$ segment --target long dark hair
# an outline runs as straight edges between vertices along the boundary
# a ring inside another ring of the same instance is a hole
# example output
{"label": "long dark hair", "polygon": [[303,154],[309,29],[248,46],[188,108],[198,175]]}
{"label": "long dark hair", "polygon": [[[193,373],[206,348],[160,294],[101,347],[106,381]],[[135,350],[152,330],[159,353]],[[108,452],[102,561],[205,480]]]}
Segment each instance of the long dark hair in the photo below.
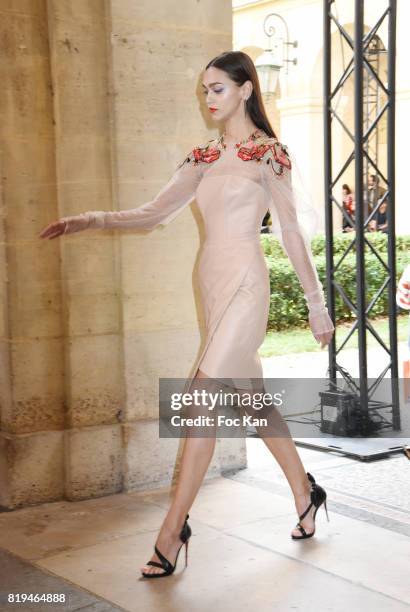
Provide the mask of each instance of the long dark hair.
{"label": "long dark hair", "polygon": [[212,66],[226,72],[230,79],[234,81],[239,87],[247,80],[252,82],[253,88],[251,96],[247,99],[245,108],[246,112],[256,126],[264,131],[268,136],[276,138],[277,137],[269,121],[265,110],[256,69],[251,57],[242,51],[226,51],[213,58],[207,65],[205,70]]}
{"label": "long dark hair", "polygon": [[352,193],[350,188],[348,184],[343,184],[341,188],[346,190],[348,194],[351,194]]}

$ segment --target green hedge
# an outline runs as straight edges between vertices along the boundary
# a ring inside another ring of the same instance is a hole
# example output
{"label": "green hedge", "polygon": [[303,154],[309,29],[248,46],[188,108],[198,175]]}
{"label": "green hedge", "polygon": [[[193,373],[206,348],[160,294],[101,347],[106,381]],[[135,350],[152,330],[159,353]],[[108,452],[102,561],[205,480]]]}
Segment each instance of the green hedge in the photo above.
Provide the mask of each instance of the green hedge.
{"label": "green hedge", "polygon": [[[277,239],[271,235],[262,234],[261,238],[269,270],[271,298],[268,326],[268,330],[282,330],[297,327],[306,327],[308,319],[308,312],[301,285],[290,262]],[[366,284],[367,289],[366,304],[370,301],[381,285],[387,272],[367,244],[365,250]],[[356,301],[355,289],[356,285],[355,273],[356,265],[355,248],[354,245],[339,267],[335,277],[351,300]],[[312,251],[319,278],[326,288],[326,280],[325,237],[320,235],[312,239]],[[404,268],[410,261],[410,236],[398,236],[396,240],[396,271],[398,280]],[[380,233],[366,233],[366,237],[375,248],[383,260],[387,263],[387,235]],[[345,304],[338,292],[335,292],[337,321],[354,319],[354,316]],[[387,286],[371,310],[370,318],[378,316],[387,315]],[[334,237],[334,248],[335,258],[343,253],[352,239],[351,235],[340,234]]]}
{"label": "green hedge", "polygon": [[[274,257],[285,257],[281,246],[278,240],[271,234],[261,234],[261,239],[266,255],[270,255]],[[366,232],[365,236],[370,243],[376,248],[379,253],[383,252],[387,253],[387,235],[381,232]],[[338,233],[334,237],[334,254],[342,254],[353,239],[353,234]],[[325,235],[316,235],[312,241],[312,251],[313,255],[320,255],[325,254]],[[396,236],[396,252],[410,252],[410,235]],[[353,245],[350,252],[355,253],[355,245]],[[367,244],[365,250],[371,252]]]}

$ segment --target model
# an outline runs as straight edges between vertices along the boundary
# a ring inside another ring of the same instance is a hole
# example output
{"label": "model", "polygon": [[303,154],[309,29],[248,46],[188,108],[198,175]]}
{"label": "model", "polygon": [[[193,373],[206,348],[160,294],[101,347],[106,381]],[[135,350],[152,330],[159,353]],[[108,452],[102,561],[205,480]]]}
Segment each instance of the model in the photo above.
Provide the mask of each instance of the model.
{"label": "model", "polygon": [[[204,220],[206,236],[202,249],[198,272],[207,333],[205,345],[194,367],[193,387],[205,386],[205,381],[263,379],[261,362],[257,351],[265,338],[270,299],[269,276],[260,240],[261,221],[269,208],[274,229],[287,253],[302,286],[309,310],[309,322],[313,335],[323,349],[330,341],[335,330],[325,305],[323,290],[313,262],[310,245],[292,185],[292,157],[287,147],[278,141],[265,112],[256,70],[252,60],[246,53],[230,51],[219,55],[208,63],[202,75],[203,94],[212,117],[224,130],[221,136],[191,150],[181,162],[169,181],[153,200],[137,208],[119,211],[88,211],[76,216],[64,217],[46,227],[39,236],[43,238],[52,238],[86,229],[137,228],[148,230],[170,223],[195,197]],[[155,554],[141,570],[146,578],[162,577],[173,573],[181,546],[186,545],[185,565],[191,529],[187,521],[188,513],[207,470],[215,447],[215,437],[192,435],[185,439],[176,491],[155,543]],[[276,410],[269,410],[269,430],[272,435],[260,435],[283,470],[293,493],[299,522],[291,534],[295,540],[314,536],[316,511],[324,502],[326,511],[326,492],[304,468],[285,422]]]}

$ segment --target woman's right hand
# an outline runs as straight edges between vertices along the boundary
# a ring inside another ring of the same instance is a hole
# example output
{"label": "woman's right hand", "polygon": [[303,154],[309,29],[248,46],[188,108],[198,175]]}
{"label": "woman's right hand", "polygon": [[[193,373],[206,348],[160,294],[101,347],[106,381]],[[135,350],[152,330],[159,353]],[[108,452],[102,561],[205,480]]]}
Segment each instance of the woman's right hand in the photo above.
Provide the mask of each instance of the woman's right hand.
{"label": "woman's right hand", "polygon": [[62,220],[58,220],[50,224],[43,229],[39,235],[40,238],[47,238],[52,239],[57,237],[60,235],[65,233],[66,226],[67,222]]}
{"label": "woman's right hand", "polygon": [[90,223],[90,218],[88,214],[84,213],[75,216],[65,217],[51,223],[43,229],[39,235],[40,238],[45,238],[52,239],[64,234],[74,233],[88,228]]}

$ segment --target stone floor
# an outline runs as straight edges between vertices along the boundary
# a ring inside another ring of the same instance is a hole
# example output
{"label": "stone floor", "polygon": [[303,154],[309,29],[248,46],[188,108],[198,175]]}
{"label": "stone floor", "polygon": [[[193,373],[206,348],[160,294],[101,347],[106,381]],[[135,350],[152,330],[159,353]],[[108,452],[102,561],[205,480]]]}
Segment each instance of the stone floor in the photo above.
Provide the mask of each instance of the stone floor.
{"label": "stone floor", "polygon": [[[5,550],[0,550],[0,610],[18,610],[42,612],[44,610],[56,610],[73,612],[79,610],[83,612],[109,612],[121,609],[72,584],[49,572],[43,570]],[[23,600],[24,594],[47,594],[53,594],[54,599],[63,603],[28,602]],[[8,599],[12,594],[14,598],[14,603]],[[16,599],[19,593],[19,600]]]}
{"label": "stone floor", "polygon": [[[247,469],[206,479],[190,511],[190,523],[193,533],[189,548],[189,564],[185,570],[182,552],[174,576],[152,581],[140,578],[139,567],[150,558],[157,533],[169,503],[169,492],[165,490],[123,494],[76,502],[54,502],[0,514],[0,610],[37,611],[129,611],[194,612],[259,611],[344,612],[347,608],[352,612],[367,610],[397,612],[410,609],[409,565],[410,551],[410,463],[404,453],[395,453],[381,460],[362,462],[331,452],[298,447],[304,465],[327,490],[329,523],[323,508],[318,511],[315,537],[304,541],[293,541],[289,535],[297,520],[292,496],[284,475],[260,439],[249,438]],[[326,351],[306,356],[283,357],[265,364],[266,376],[281,376],[280,369],[295,376],[315,359],[318,367],[326,355]],[[7,593],[64,593],[65,603],[7,603]]]}
{"label": "stone floor", "polygon": [[[289,534],[297,520],[292,497],[284,475],[260,439],[248,439],[249,464],[247,469],[205,481],[190,511],[190,522],[193,532],[189,550],[189,563],[185,570],[182,553],[175,575],[152,582],[139,577],[139,567],[149,558],[157,532],[169,502],[169,492],[129,493],[78,502],[56,502],[0,514],[0,543],[2,567],[0,589],[2,593],[1,610],[77,610],[178,611],[275,610],[282,611],[299,610],[303,612],[376,610],[402,611],[410,609],[408,578],[410,550],[410,513],[408,489],[410,462],[404,454],[365,464],[336,454],[299,448],[304,465],[327,490],[329,523],[322,508],[318,511],[316,533],[312,539],[297,542],[290,539]],[[21,593],[66,593],[66,604],[6,604],[6,592]]]}

